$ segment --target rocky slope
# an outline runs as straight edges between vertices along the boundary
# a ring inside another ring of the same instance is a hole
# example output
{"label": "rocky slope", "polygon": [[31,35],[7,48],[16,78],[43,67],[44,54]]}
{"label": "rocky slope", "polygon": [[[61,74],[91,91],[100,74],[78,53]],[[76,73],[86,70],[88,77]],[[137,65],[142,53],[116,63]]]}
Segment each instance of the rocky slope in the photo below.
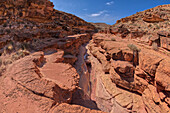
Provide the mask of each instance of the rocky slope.
{"label": "rocky slope", "polygon": [[154,8],[146,10],[141,12],[137,12],[137,13],[131,16],[118,20],[116,24],[115,24],[110,28],[110,32],[114,34],[116,34],[124,38],[130,38],[137,39],[141,42],[149,43],[149,45],[152,45],[154,41],[155,42],[157,46],[161,46],[162,47],[170,50],[170,46],[169,43],[170,41],[168,37],[170,37],[170,5],[168,4],[166,5],[164,5],[158,6]]}
{"label": "rocky slope", "polygon": [[112,26],[105,23],[90,23],[94,25],[99,33],[109,33],[109,30],[110,28]]}
{"label": "rocky slope", "polygon": [[[53,9],[54,6],[53,3],[47,0],[43,0],[39,1],[37,0],[33,1],[29,0],[3,0],[1,1],[0,2],[0,30],[1,41],[0,39],[1,45],[0,49],[1,48],[5,45],[6,45],[7,40],[8,42],[13,41],[19,41],[23,42],[25,39],[28,43],[28,41],[32,41],[38,39],[38,41],[42,41],[39,39],[51,38],[58,39],[56,38],[61,38],[65,36],[82,33],[91,33],[95,31],[95,30],[94,26],[75,16],[70,14],[59,11]],[[39,49],[41,48],[37,48],[35,49]]]}

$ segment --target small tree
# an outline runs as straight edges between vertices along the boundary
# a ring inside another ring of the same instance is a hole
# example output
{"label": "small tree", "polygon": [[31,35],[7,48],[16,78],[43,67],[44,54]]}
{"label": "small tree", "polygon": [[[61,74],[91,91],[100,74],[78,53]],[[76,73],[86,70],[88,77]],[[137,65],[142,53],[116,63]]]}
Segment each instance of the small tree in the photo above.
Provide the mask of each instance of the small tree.
{"label": "small tree", "polygon": [[126,45],[133,51],[133,62],[134,66],[138,65],[139,63],[138,64],[139,59],[138,56],[139,58],[138,52],[140,52],[142,50],[136,47],[136,45],[132,44],[131,44]]}
{"label": "small tree", "polygon": [[132,44],[128,44],[127,46],[133,51],[141,52],[140,51],[142,50],[138,48],[137,49],[136,45]]}

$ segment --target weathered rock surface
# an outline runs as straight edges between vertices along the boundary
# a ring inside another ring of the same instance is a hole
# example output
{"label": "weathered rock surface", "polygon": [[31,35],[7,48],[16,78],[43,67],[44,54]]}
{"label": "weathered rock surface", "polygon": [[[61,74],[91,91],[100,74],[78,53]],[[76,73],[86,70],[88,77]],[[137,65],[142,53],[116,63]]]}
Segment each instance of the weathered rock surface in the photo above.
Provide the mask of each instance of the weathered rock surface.
{"label": "weathered rock surface", "polygon": [[[90,79],[91,87],[91,99],[95,101],[99,109],[106,112],[129,113],[129,112],[152,113],[169,113],[170,110],[169,105],[169,80],[170,76],[169,71],[169,56],[166,56],[162,53],[157,52],[139,45],[135,46],[137,44],[133,41],[124,39],[111,41],[112,36],[108,37],[108,35],[95,34],[92,39],[88,45],[88,49],[89,59],[91,63]],[[135,50],[140,50],[137,55]],[[106,66],[109,71],[106,71]],[[134,46],[129,46],[129,44],[132,45]]]}
{"label": "weathered rock surface", "polygon": [[110,27],[110,33],[115,35],[120,36],[124,38],[133,39],[137,39],[140,43],[142,42],[147,43],[151,46],[152,45],[154,46],[153,42],[157,43],[157,46],[162,47],[169,50],[170,46],[169,42],[169,37],[170,23],[169,25],[170,17],[170,5],[168,4],[166,5],[162,5],[146,10],[141,12],[137,12],[136,14],[123,18],[117,21],[117,23]]}
{"label": "weathered rock surface", "polygon": [[74,15],[63,12],[53,9],[54,6],[53,3],[48,0],[34,1],[28,0],[30,1],[24,0],[13,0],[7,1],[9,0],[3,0],[2,2],[1,0],[0,11],[0,48],[2,52],[3,50],[5,45],[8,45],[10,41],[11,42],[15,43],[19,42],[23,43],[24,41],[28,45],[31,50],[41,50],[45,47],[54,46],[59,39],[59,38],[63,38],[69,35],[88,33],[93,33],[96,31],[94,26],[75,16]]}
{"label": "weathered rock surface", "polygon": [[[69,36],[60,40],[56,40],[56,43],[52,43],[51,46],[45,46],[42,50],[44,51],[39,52],[35,52],[27,54],[28,56],[23,57],[13,60],[10,64],[6,64],[6,71],[2,75],[1,80],[2,80],[0,89],[2,90],[0,94],[2,98],[0,98],[2,101],[0,105],[3,111],[11,113],[12,112],[27,112],[25,113],[32,112],[47,112],[52,109],[53,106],[58,105],[62,103],[69,103],[73,100],[72,96],[75,91],[80,87],[81,87],[83,83],[83,79],[79,76],[76,69],[72,65],[76,62],[74,61],[67,60],[71,54],[76,56],[81,50],[79,51],[80,46],[88,41],[91,35],[83,34],[81,35]],[[13,58],[13,53],[7,56],[1,57],[3,61],[6,57]],[[82,56],[80,56],[79,60],[84,59],[84,53],[82,53]],[[10,85],[15,84],[6,91],[5,89],[12,86]],[[7,95],[12,95],[8,98],[4,97]],[[31,104],[34,107],[27,107]],[[8,109],[12,107],[16,109]],[[80,78],[81,82],[78,82]],[[8,82],[10,84],[4,84]],[[7,101],[10,104],[6,104]],[[64,42],[62,44],[59,42]],[[85,107],[81,109],[86,109]],[[84,72],[87,73],[89,72]],[[89,82],[84,82],[87,83]]]}
{"label": "weathered rock surface", "polygon": [[161,62],[160,63],[156,71],[155,79],[157,84],[162,87],[164,87],[162,88],[166,91],[170,91],[170,82],[169,84],[170,78],[170,69],[169,71],[170,67],[170,61],[169,63],[170,60],[168,59],[166,59]]}
{"label": "weathered rock surface", "polygon": [[[9,113],[16,112],[26,112],[24,113],[33,112],[48,112],[55,104],[59,104],[63,102],[68,102],[71,100],[72,94],[78,85],[71,81],[75,81],[78,82],[79,75],[77,73],[74,68],[69,68],[72,67],[66,64],[63,64],[65,68],[61,69],[62,64],[58,66],[56,62],[56,69],[58,68],[62,71],[57,71],[57,73],[56,74],[51,71],[51,69],[46,69],[46,65],[45,60],[43,53],[35,53],[31,55],[23,58],[10,65],[9,66],[4,74],[1,78],[1,83],[0,87],[1,91],[1,108],[2,113],[4,111]],[[43,65],[42,69],[40,69],[39,65]],[[64,86],[59,82],[61,82],[66,86]],[[49,76],[45,76],[46,73]],[[45,63],[44,65],[42,64]],[[65,73],[62,72],[64,71]]]}
{"label": "weathered rock surface", "polygon": [[[0,81],[0,112],[15,113],[13,112],[24,113],[46,113],[50,111],[54,106],[58,106],[62,103],[71,103],[73,93],[79,88],[79,79],[80,77],[76,70],[73,66],[77,60],[77,56],[81,45],[86,43],[90,40],[91,34],[96,31],[94,26],[75,16],[67,13],[55,10],[53,3],[48,0],[0,0],[0,52],[1,56]],[[68,105],[70,109],[75,108],[72,112],[76,112],[84,110],[84,112],[88,111],[91,112],[91,110],[83,107],[77,106]],[[76,111],[77,108],[81,108],[81,110]]]}

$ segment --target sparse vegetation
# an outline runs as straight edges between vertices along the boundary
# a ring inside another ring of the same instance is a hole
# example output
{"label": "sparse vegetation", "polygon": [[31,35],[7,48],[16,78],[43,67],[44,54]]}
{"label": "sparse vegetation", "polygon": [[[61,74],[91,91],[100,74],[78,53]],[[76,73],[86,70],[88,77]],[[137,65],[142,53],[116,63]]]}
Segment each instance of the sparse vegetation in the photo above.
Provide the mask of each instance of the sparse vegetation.
{"label": "sparse vegetation", "polygon": [[10,43],[7,47],[8,50],[11,51],[13,50],[13,45],[11,44]]}
{"label": "sparse vegetation", "polygon": [[20,50],[15,53],[17,54],[12,55],[12,59],[11,57],[12,61],[15,61],[23,57],[25,57],[25,56],[30,54],[30,52],[26,50]]}
{"label": "sparse vegetation", "polygon": [[133,44],[129,44],[127,45],[132,51],[136,51],[140,52],[142,50],[138,48],[137,47],[137,46]]}

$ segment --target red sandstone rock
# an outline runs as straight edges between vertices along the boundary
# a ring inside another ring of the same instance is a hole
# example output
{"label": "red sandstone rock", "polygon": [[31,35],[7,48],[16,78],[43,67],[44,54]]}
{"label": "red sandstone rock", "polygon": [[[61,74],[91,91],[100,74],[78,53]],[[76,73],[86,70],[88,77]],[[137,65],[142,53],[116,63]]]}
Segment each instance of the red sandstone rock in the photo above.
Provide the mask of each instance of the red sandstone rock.
{"label": "red sandstone rock", "polygon": [[140,52],[139,57],[139,64],[140,68],[149,74],[154,77],[156,72],[157,67],[162,59],[162,58],[158,56],[151,53],[146,53]]}
{"label": "red sandstone rock", "polygon": [[[154,112],[163,113],[168,113],[169,109],[168,82],[169,77],[168,74],[168,60],[169,58],[154,51],[144,48],[141,49],[141,52],[139,52],[139,64],[137,64],[135,70],[133,63],[134,59],[133,58],[133,52],[129,50],[127,46],[129,42],[123,39],[122,42],[112,42],[106,41],[102,39],[100,34],[95,34],[94,40],[90,41],[89,45],[89,49],[90,57],[92,65],[91,77],[92,81],[92,98],[97,104],[100,109],[104,111],[115,112],[122,112],[127,113],[133,110],[139,112],[143,112],[156,113]],[[104,62],[108,62],[111,64],[109,70],[111,71],[107,72],[103,71]],[[160,91],[164,92],[164,97],[161,93],[159,94]],[[159,77],[165,75],[166,80],[161,77]],[[99,41],[96,40],[99,35]],[[136,95],[136,93],[143,95]],[[130,94],[134,94],[134,97]],[[107,99],[111,97],[113,99]],[[159,75],[156,74],[159,73]],[[116,109],[119,108],[119,110]],[[164,68],[163,66],[164,63]]]}
{"label": "red sandstone rock", "polygon": [[[47,63],[40,70],[38,66],[42,66],[43,61],[45,60],[43,54],[41,53],[36,53],[29,56],[23,58],[10,65],[9,66],[1,79],[0,92],[1,98],[0,96],[1,102],[0,107],[2,112],[4,111],[9,113],[16,112],[23,112],[23,111],[27,113],[30,112],[48,112],[51,108],[54,105],[58,103],[65,102],[69,102],[71,99],[73,91],[76,89],[78,80],[78,75],[75,70],[74,68],[67,64],[60,64],[54,63],[54,67],[48,69],[46,65]],[[51,69],[57,69],[59,67],[60,71],[51,71]],[[11,95],[7,97],[9,98],[4,98],[8,95]],[[57,72],[56,74],[54,73]]]}
{"label": "red sandstone rock", "polygon": [[163,87],[164,90],[169,91],[170,91],[170,83],[169,85],[170,77],[170,69],[169,71],[170,67],[170,63],[168,59],[166,60],[161,61],[158,67],[156,72],[155,79],[158,85],[161,85],[159,86]]}
{"label": "red sandstone rock", "polygon": [[165,103],[160,102],[160,99],[158,94],[155,88],[156,87],[150,86],[149,85],[149,89],[146,89],[143,94],[142,96],[148,112],[151,113],[156,113],[154,112],[163,113],[168,113],[169,111],[168,106],[167,108],[167,104],[166,106]]}
{"label": "red sandstone rock", "polygon": [[128,62],[122,61],[116,61],[112,62],[112,65],[117,73],[121,75],[119,76],[123,76],[123,78],[131,78],[132,77],[133,78],[134,73],[134,69],[133,65]]}
{"label": "red sandstone rock", "polygon": [[157,16],[153,15],[151,16],[153,17],[145,17],[144,16],[143,21],[148,22],[154,23],[155,22],[163,22],[165,20]]}
{"label": "red sandstone rock", "polygon": [[52,113],[105,113],[100,111],[95,110],[91,110],[87,108],[81,106],[75,105],[71,105],[64,103],[62,104],[60,104],[60,105],[53,108],[54,109],[49,112]]}

